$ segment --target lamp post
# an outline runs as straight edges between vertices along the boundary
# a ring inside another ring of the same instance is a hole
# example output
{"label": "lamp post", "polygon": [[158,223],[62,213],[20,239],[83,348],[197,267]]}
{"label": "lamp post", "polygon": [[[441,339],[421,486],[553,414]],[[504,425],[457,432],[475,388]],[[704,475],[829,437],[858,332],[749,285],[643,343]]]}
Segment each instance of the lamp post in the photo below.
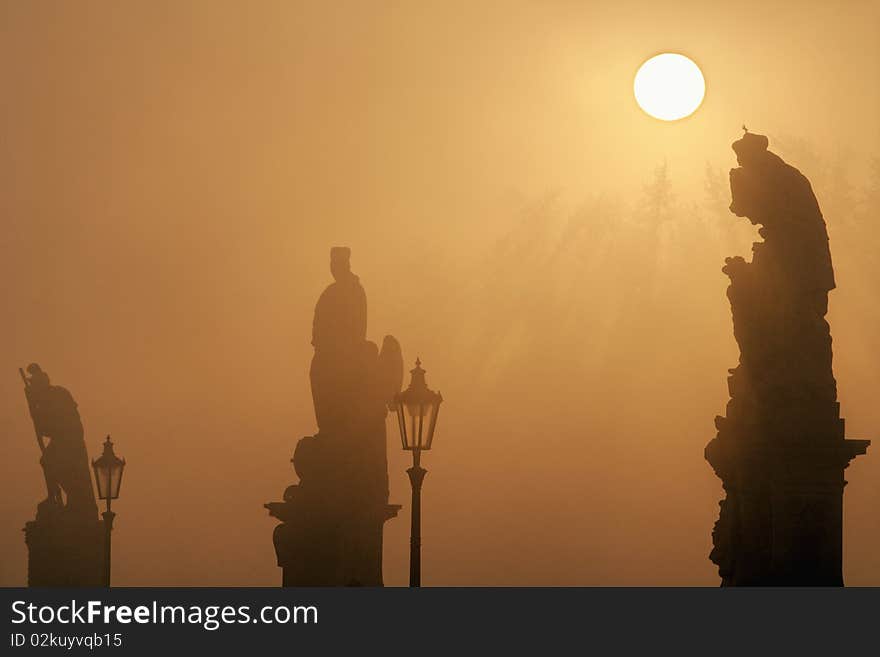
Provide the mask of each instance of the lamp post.
{"label": "lamp post", "polygon": [[422,482],[427,471],[420,466],[420,453],[431,448],[442,396],[438,392],[430,391],[425,381],[425,371],[421,367],[421,361],[417,359],[415,368],[411,370],[411,381],[408,388],[395,395],[394,402],[403,449],[413,453],[413,466],[407,470],[412,489],[410,569],[410,587],[420,587],[420,503]]}
{"label": "lamp post", "polygon": [[105,441],[103,454],[92,461],[98,492],[99,499],[106,500],[106,511],[102,513],[105,529],[104,585],[110,588],[111,558],[111,534],[115,514],[111,509],[111,501],[118,498],[120,489],[125,460],[117,457],[113,451],[113,445],[108,434]]}

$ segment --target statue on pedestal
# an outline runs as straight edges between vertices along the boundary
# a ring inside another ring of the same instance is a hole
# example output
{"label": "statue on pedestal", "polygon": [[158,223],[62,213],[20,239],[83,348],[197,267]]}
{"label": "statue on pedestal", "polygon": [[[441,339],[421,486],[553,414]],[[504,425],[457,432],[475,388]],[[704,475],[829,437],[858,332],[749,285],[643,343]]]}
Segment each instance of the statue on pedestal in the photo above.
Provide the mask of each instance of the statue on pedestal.
{"label": "statue on pedestal", "polygon": [[342,246],[331,249],[331,272],[335,280],[320,296],[314,314],[312,344],[315,350],[309,374],[318,433],[299,440],[292,460],[300,482],[285,489],[284,501],[266,504],[271,515],[283,521],[275,530],[274,541],[284,586],[382,585],[382,538],[384,522],[395,516],[399,507],[389,505],[385,421],[388,405],[402,386],[403,362],[399,343],[390,335],[384,338],[381,353],[375,344],[366,339],[367,313],[366,296],[357,276],[350,271],[350,250]]}
{"label": "statue on pedestal", "polygon": [[98,586],[102,585],[103,543],[103,525],[97,518],[97,509],[82,426],[76,403],[68,390],[51,384],[49,377],[37,363],[27,366],[29,377],[20,370],[41,456],[40,460],[47,488],[47,498],[38,504],[36,518],[25,525],[26,542],[29,550],[28,578],[30,586]]}
{"label": "statue on pedestal", "polygon": [[723,271],[731,279],[727,293],[732,309],[734,336],[740,348],[740,360],[728,378],[730,397],[725,417],[716,417],[717,436],[707,445],[704,455],[723,482],[726,494],[713,533],[712,561],[718,566],[723,585],[842,585],[842,517],[843,471],[854,457],[865,453],[870,441],[845,439],[833,373],[830,327],[825,319],[829,292],[835,285],[825,222],[808,179],[769,150],[767,137],[748,132],[732,145],[740,166],[730,171],[733,213],[761,226],[751,263],[740,257],[727,258]]}

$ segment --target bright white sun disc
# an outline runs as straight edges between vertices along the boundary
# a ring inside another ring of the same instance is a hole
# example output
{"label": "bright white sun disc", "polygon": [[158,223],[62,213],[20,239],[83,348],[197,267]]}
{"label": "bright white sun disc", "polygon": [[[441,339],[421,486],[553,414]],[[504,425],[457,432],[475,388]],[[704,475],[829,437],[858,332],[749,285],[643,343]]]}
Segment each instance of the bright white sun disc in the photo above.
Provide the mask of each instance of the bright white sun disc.
{"label": "bright white sun disc", "polygon": [[698,66],[686,56],[676,53],[663,53],[650,58],[639,68],[634,81],[634,92],[637,103],[650,116],[666,121],[675,121],[686,117],[693,113],[702,103],[705,93],[705,80]]}

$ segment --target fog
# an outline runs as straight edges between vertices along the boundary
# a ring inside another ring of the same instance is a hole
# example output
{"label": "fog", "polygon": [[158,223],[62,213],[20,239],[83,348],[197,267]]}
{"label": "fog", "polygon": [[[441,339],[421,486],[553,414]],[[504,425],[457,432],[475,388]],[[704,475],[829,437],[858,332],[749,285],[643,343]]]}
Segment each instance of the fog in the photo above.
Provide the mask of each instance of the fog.
{"label": "fog", "polygon": [[[849,437],[880,439],[880,232],[876,226],[880,201],[880,7],[874,2],[628,2],[294,3],[286,2],[0,3],[0,215],[3,219],[0,278],[7,314],[0,328],[0,462],[0,585],[25,585],[27,553],[21,531],[45,491],[17,368],[36,361],[78,401],[92,457],[108,432],[128,464],[114,527],[114,585],[279,585],[270,518],[262,507],[296,479],[289,460],[297,440],[316,431],[308,378],[312,314],[318,295],[330,281],[329,248],[347,244],[369,300],[368,337],[397,336],[409,365],[418,355],[444,401],[433,449],[423,456],[423,585],[718,585],[708,555],[722,487],[702,455],[727,400],[726,375],[738,360],[721,266],[726,255],[748,255],[755,229],[728,212],[727,174],[741,125],[770,136],[770,147],[810,178],[827,221],[837,281],[829,311],[841,408]],[[848,585],[880,585],[880,442],[846,471],[844,573]],[[702,108],[685,120],[665,124],[642,113],[632,97],[632,78],[642,61],[662,50],[684,52],[701,66],[708,88]],[[407,507],[385,527],[386,584],[407,584],[409,465],[389,421],[390,501]]]}

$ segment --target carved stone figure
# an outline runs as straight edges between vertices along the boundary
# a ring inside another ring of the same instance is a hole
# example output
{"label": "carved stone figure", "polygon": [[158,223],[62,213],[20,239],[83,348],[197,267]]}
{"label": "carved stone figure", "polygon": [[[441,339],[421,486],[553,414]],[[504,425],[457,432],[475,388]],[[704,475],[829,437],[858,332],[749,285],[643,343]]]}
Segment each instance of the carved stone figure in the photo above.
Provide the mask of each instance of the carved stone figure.
{"label": "carved stone figure", "polygon": [[51,384],[49,377],[37,363],[27,367],[30,377],[24,377],[25,392],[41,454],[40,462],[43,469],[48,493],[47,498],[38,504],[36,519],[25,524],[25,537],[29,552],[28,581],[30,586],[99,586],[103,584],[102,569],[104,555],[103,524],[97,518],[97,509],[81,421],[75,400],[67,389]]}
{"label": "carved stone figure", "polygon": [[299,440],[292,460],[300,483],[287,487],[283,502],[267,503],[270,514],[282,521],[273,536],[284,585],[382,585],[382,535],[384,522],[396,515],[398,507],[389,505],[385,421],[388,403],[402,386],[403,364],[399,343],[391,336],[385,337],[381,354],[375,344],[366,339],[366,296],[357,276],[350,271],[350,249],[340,246],[331,250],[331,272],[335,280],[321,295],[315,309],[312,341],[315,351],[309,371],[318,433]]}
{"label": "carved stone figure", "polygon": [[41,464],[44,469],[50,494],[47,501],[60,502],[57,490],[62,489],[66,497],[65,506],[69,512],[91,517],[96,517],[97,510],[82,425],[76,403],[68,390],[51,384],[49,376],[35,363],[28,366],[29,378],[25,389],[30,412],[38,438],[49,438],[48,443],[42,453]]}
{"label": "carved stone figure", "polygon": [[319,433],[346,432],[345,424],[353,418],[353,410],[368,360],[376,356],[375,345],[366,340],[367,303],[365,294],[358,277],[350,271],[350,251],[342,246],[331,249],[331,272],[335,280],[320,296],[314,312],[312,343],[315,350],[310,372],[313,398]]}
{"label": "carved stone figure", "polygon": [[751,263],[740,257],[727,258],[723,271],[731,278],[727,293],[731,305],[734,335],[740,348],[739,364],[728,376],[730,399],[725,417],[716,417],[717,436],[707,445],[705,456],[723,482],[726,494],[713,534],[712,561],[718,565],[723,585],[842,585],[842,512],[843,472],[852,458],[865,452],[870,441],[845,440],[833,372],[830,328],[825,318],[828,294],[835,284],[825,223],[808,179],[769,150],[767,137],[748,132],[733,145],[740,166],[730,171],[733,213],[761,226]]}

